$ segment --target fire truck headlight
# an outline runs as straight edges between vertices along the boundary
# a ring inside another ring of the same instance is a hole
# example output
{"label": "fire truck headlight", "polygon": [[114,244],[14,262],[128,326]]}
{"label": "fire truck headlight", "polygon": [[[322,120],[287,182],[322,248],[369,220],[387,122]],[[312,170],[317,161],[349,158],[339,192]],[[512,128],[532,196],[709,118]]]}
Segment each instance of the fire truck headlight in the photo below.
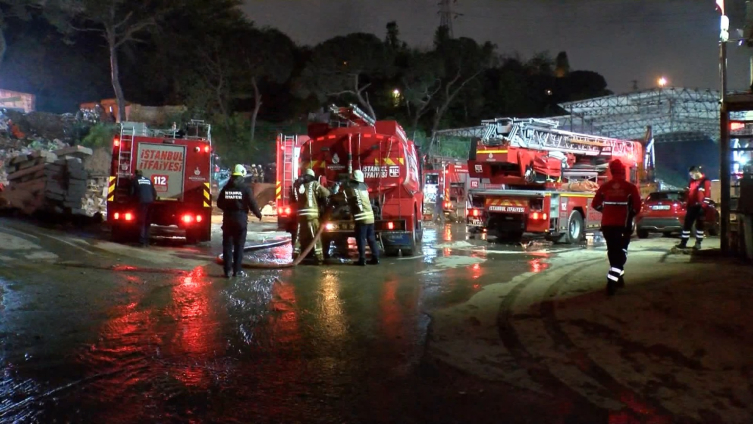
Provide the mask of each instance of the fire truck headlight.
{"label": "fire truck headlight", "polygon": [[325,230],[330,231],[332,231],[336,229],[336,225],[332,223],[326,223],[325,226]]}

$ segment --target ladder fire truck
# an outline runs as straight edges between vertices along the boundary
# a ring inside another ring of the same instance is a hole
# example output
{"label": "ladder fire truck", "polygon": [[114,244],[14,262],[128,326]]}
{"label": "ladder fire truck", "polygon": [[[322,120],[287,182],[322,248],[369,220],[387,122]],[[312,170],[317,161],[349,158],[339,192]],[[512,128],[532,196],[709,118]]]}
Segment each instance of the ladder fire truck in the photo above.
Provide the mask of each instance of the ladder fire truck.
{"label": "ladder fire truck", "polygon": [[191,121],[183,132],[175,127],[169,130],[149,129],[144,123],[130,122],[121,123],[119,132],[113,140],[111,170],[109,180],[107,203],[107,220],[112,229],[113,241],[126,242],[134,241],[138,236],[136,225],[139,219],[137,205],[129,192],[136,170],[141,170],[146,177],[151,179],[157,193],[157,198],[150,210],[150,220],[154,226],[175,226],[185,231],[186,240],[190,243],[209,241],[211,237],[211,215],[212,211],[211,182],[212,161],[211,126],[201,121]]}
{"label": "ladder fire truck", "polygon": [[498,118],[481,122],[484,128],[483,136],[472,140],[468,163],[470,176],[480,178],[479,188],[469,190],[469,201],[471,205],[466,220],[470,231],[481,230],[498,237],[520,238],[525,233],[540,234],[556,242],[573,243],[585,237],[586,232],[598,230],[601,215],[590,207],[597,187],[609,178],[608,162],[614,158],[620,159],[628,170],[628,179],[636,183],[639,162],[643,160],[641,143],[570,132],[559,129],[556,121],[537,119]]}

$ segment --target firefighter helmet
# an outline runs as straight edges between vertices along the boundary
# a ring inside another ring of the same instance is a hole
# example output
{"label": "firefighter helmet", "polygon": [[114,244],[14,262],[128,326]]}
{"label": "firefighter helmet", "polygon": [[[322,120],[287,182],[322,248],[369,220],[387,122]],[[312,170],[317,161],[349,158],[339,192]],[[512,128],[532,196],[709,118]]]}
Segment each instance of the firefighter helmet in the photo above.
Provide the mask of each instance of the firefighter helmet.
{"label": "firefighter helmet", "polygon": [[235,164],[234,170],[232,174],[234,176],[238,176],[245,177],[247,173],[245,166],[241,164],[237,164],[236,166]]}
{"label": "firefighter helmet", "polygon": [[309,168],[307,168],[304,172],[305,175],[309,175],[310,176],[315,177],[315,173],[313,169]]}
{"label": "firefighter helmet", "polygon": [[360,170],[355,170],[353,173],[353,178],[356,182],[363,183],[364,181],[364,175],[362,171]]}

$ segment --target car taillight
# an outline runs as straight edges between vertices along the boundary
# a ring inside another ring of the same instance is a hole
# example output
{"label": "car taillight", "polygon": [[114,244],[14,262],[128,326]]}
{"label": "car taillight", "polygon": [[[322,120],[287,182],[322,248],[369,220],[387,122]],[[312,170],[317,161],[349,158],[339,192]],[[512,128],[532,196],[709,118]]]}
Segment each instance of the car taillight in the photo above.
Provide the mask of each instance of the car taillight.
{"label": "car taillight", "polygon": [[196,218],[196,222],[201,222],[203,219],[201,215],[197,215]]}
{"label": "car taillight", "polygon": [[285,210],[285,215],[290,215],[291,211],[291,208],[290,207],[286,207]]}
{"label": "car taillight", "polygon": [[182,220],[183,222],[187,224],[193,222],[194,217],[191,215],[185,214],[187,215],[183,215]]}
{"label": "car taillight", "polygon": [[473,209],[472,212],[472,216],[476,217],[480,216],[480,210],[478,209]]}
{"label": "car taillight", "polygon": [[394,223],[392,222],[388,222],[387,225],[387,229],[389,230],[393,230],[394,228]]}
{"label": "car taillight", "polygon": [[451,206],[451,202],[445,202],[444,205],[445,208],[450,208]]}
{"label": "car taillight", "polygon": [[131,221],[133,219],[133,215],[130,213],[125,213],[124,218],[127,221]]}

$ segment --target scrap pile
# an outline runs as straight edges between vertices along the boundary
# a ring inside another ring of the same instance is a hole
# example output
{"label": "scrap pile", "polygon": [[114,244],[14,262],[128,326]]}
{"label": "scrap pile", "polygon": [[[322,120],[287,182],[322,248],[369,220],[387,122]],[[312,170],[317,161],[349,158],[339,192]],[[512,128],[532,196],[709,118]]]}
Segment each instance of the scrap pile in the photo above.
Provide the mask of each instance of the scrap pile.
{"label": "scrap pile", "polygon": [[85,167],[85,163],[93,153],[91,149],[79,146],[73,146],[52,151],[44,150],[36,150],[30,154],[18,153],[8,160],[5,166],[7,174],[8,184],[2,194],[7,207],[14,208],[30,215],[39,212],[93,216],[98,213],[104,214],[106,209],[104,190],[106,190],[107,177],[90,178],[90,173]]}

